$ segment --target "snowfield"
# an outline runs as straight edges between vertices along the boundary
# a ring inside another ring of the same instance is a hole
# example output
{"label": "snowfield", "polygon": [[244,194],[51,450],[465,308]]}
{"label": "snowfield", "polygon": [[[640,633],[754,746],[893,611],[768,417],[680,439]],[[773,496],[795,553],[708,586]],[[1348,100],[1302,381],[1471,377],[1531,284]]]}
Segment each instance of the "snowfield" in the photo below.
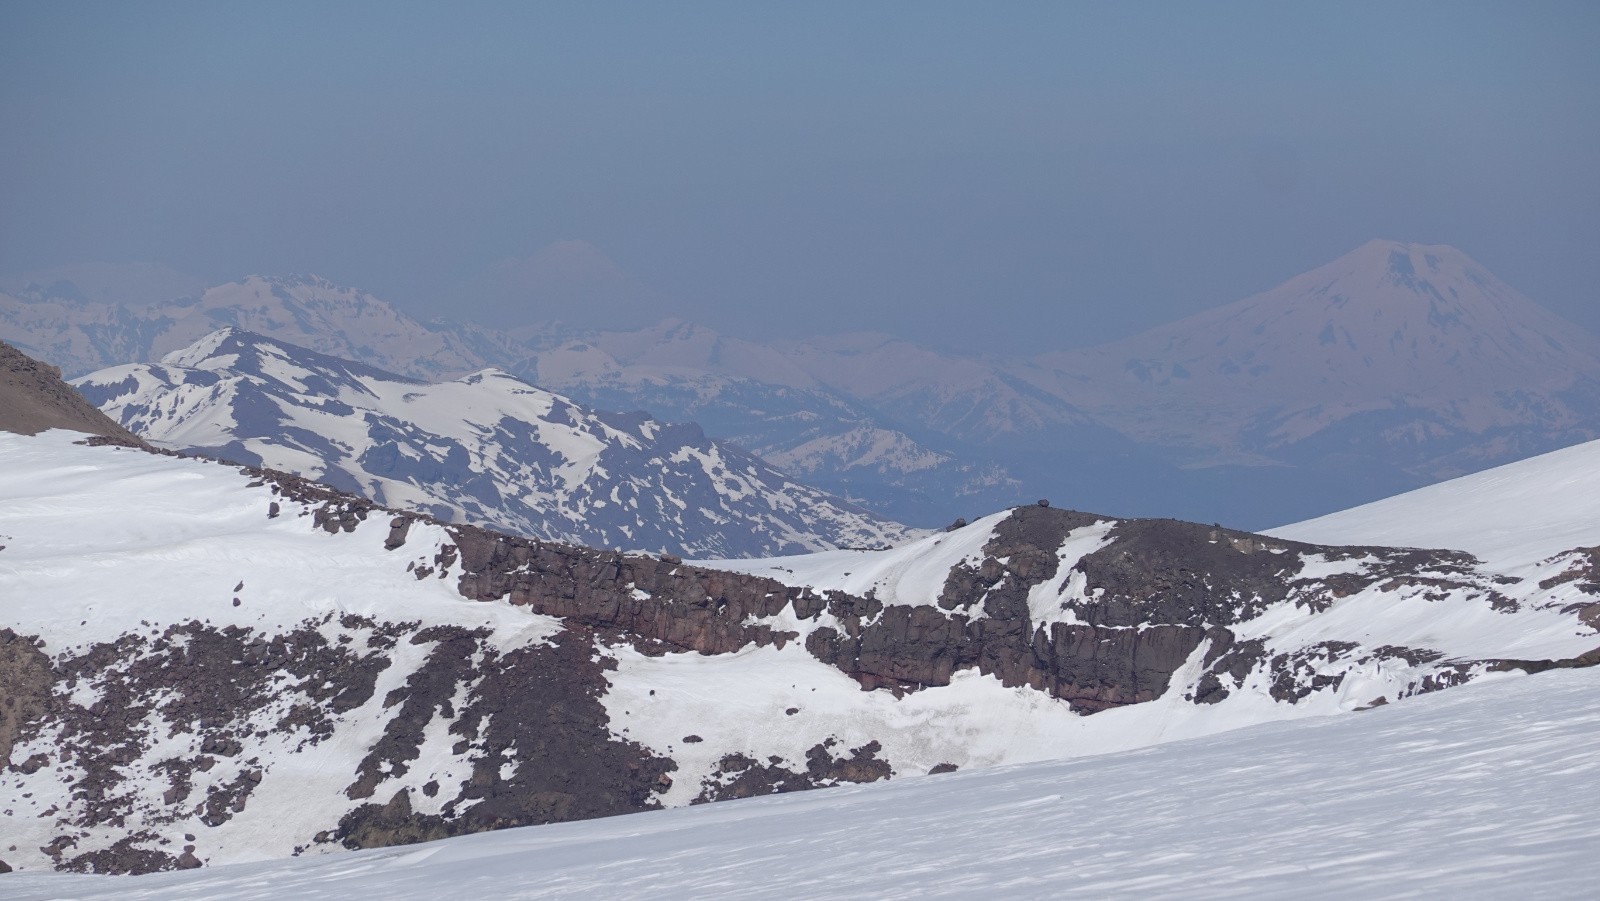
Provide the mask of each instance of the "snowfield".
{"label": "snowfield", "polygon": [[1573,548],[1573,538],[1587,534],[1599,540],[1593,530],[1600,518],[1600,442],[1595,440],[1274,530],[1266,534],[1288,539],[1323,544],[1355,544],[1447,548],[1467,551],[1485,559],[1535,561]]}
{"label": "snowfield", "polygon": [[1210,898],[1258,897],[1589,898],[1600,881],[1600,756],[1592,750],[1600,727],[1600,674],[1591,669],[1492,680],[1361,714],[1266,726],[1122,754],[803,793],[470,836],[415,846],[135,877],[88,877],[25,873],[0,876],[0,890],[10,899],[527,898],[1071,897]]}

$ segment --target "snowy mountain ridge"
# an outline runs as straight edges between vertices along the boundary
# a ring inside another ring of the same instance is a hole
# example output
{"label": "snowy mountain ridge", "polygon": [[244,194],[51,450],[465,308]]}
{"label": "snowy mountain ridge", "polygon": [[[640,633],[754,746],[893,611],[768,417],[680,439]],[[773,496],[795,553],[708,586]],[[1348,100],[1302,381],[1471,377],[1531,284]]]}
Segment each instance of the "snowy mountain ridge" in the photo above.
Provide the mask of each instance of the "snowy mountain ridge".
{"label": "snowy mountain ridge", "polygon": [[60,367],[70,379],[111,365],[148,362],[189,345],[220,328],[234,327],[272,336],[321,353],[355,360],[424,380],[459,375],[482,368],[490,359],[506,364],[522,354],[516,344],[498,333],[473,326],[420,322],[367,292],[334,284],[316,275],[269,277],[255,275],[207,289],[196,295],[128,306],[75,292],[71,283],[26,286],[12,294],[0,294],[0,337],[37,357]]}
{"label": "snowy mountain ridge", "polygon": [[[1258,724],[1352,711],[1506,674],[1600,663],[1600,588],[1589,578],[1600,522],[1571,520],[1564,553],[1475,558],[1462,552],[1319,546],[1171,521],[1121,520],[1030,505],[893,549],[698,565],[520,539],[389,511],[291,478],[114,447],[85,447],[58,430],[33,437],[0,434],[0,598],[9,598],[0,665],[21,712],[4,721],[0,801],[18,849],[2,859],[11,867],[130,872],[419,841],[493,828],[1136,748]],[[1534,467],[1523,471],[1523,501],[1537,505],[1543,487]]]}
{"label": "snowy mountain ridge", "polygon": [[1017,501],[1020,485],[1003,466],[960,450],[936,432],[921,430],[828,383],[829,373],[816,371],[795,347],[763,344],[727,336],[703,326],[672,319],[633,331],[592,330],[533,334],[528,339],[529,355],[512,369],[527,379],[601,406],[646,408],[675,418],[695,421],[794,474],[893,515],[926,520],[930,505],[945,511],[952,498],[985,506]]}
{"label": "snowy mountain ridge", "polygon": [[118,366],[75,380],[77,389],[120,423],[163,447],[196,451],[234,462],[295,472],[391,506],[425,512],[449,521],[490,524],[515,533],[593,546],[720,555],[747,555],[893,544],[918,534],[800,484],[738,448],[707,439],[696,426],[660,424],[643,414],[617,414],[587,409],[491,368],[439,385],[419,382],[229,327],[167,355],[159,365]]}

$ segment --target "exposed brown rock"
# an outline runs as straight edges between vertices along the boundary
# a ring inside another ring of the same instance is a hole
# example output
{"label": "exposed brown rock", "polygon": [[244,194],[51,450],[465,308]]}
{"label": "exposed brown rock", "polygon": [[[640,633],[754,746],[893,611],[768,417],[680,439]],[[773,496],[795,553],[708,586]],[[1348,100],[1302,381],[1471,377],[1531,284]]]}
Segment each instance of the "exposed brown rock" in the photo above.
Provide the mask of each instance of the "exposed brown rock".
{"label": "exposed brown rock", "polygon": [[50,698],[54,676],[48,656],[35,645],[34,638],[20,636],[10,629],[0,629],[0,771],[15,763],[10,759],[13,745],[25,726],[38,719],[45,711]]}
{"label": "exposed brown rock", "polygon": [[62,379],[60,369],[32,358],[5,342],[0,342],[0,430],[32,435],[55,427],[102,437],[114,443],[143,448],[143,442],[90,404]]}
{"label": "exposed brown rock", "polygon": [[1580,590],[1586,593],[1600,596],[1600,546],[1595,547],[1578,548],[1544,561],[1545,565],[1564,563],[1566,568],[1556,575],[1540,581],[1540,587],[1548,591],[1564,584],[1577,583]]}
{"label": "exposed brown rock", "polygon": [[1556,669],[1570,669],[1600,666],[1600,646],[1578,656],[1553,660],[1536,660],[1506,659],[1490,661],[1488,669],[1495,671],[1519,670],[1531,674]]}
{"label": "exposed brown rock", "polygon": [[467,526],[451,526],[463,571],[457,586],[465,597],[481,600],[503,600],[596,628],[620,631],[626,640],[642,640],[645,652],[694,651],[707,654],[728,653],[750,644],[781,646],[796,636],[764,625],[745,625],[747,617],[772,617],[803,592],[764,578],[673,564],[668,559],[587,549],[498,534]]}
{"label": "exposed brown rock", "polygon": [[774,758],[765,765],[740,752],[723,756],[716,773],[704,781],[701,792],[692,803],[696,804],[778,793],[784,793],[844,783],[866,783],[889,778],[894,773],[888,763],[876,758],[882,747],[876,740],[836,757],[831,750],[838,743],[831,738],[807,750],[807,768],[798,771],[781,766],[781,758]]}
{"label": "exposed brown rock", "polygon": [[[378,804],[362,805],[343,819],[335,837],[348,848],[375,847],[501,828],[612,815],[657,807],[656,792],[671,784],[672,761],[654,756],[639,745],[612,737],[600,697],[606,685],[593,634],[581,629],[564,630],[548,645],[523,648],[501,654],[481,643],[482,636],[455,629],[425,631],[412,640],[438,642],[427,664],[402,688],[401,710],[376,748],[361,765],[361,781],[348,792],[355,798],[383,761],[400,768],[414,758],[421,731],[436,714],[454,720],[450,730],[477,749],[473,775],[464,786],[440,786],[450,798],[439,815],[413,813],[405,790]],[[471,687],[460,711],[448,710],[448,700],[462,683]],[[451,660],[472,649],[485,656],[477,666],[459,666]],[[510,777],[500,778],[503,767],[511,767]]]}

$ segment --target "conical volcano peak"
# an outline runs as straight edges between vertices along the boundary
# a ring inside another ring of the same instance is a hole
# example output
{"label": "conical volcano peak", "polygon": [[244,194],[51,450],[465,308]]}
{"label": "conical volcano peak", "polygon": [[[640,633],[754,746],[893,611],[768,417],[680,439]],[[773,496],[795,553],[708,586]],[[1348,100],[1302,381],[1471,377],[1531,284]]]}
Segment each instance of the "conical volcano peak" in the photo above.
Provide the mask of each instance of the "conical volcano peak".
{"label": "conical volcano peak", "polygon": [[[1352,330],[1367,331],[1377,328],[1386,332],[1396,324],[1396,317],[1430,322],[1434,327],[1451,328],[1462,320],[1476,320],[1478,327],[1494,330],[1551,324],[1551,315],[1502,281],[1462,251],[1449,245],[1373,240],[1336,259],[1233,306],[1233,311],[1250,307],[1267,316],[1274,309],[1281,315],[1339,320]],[[1220,311],[1196,317],[1203,320]]]}
{"label": "conical volcano peak", "polygon": [[1411,244],[1393,241],[1375,241],[1363,246],[1374,257],[1372,269],[1384,271],[1390,283],[1417,290],[1428,281],[1464,277],[1470,272],[1475,282],[1491,277],[1465,253],[1449,245]]}
{"label": "conical volcano peak", "polygon": [[[1489,428],[1485,423],[1575,421],[1576,413],[1553,414],[1563,403],[1540,407],[1512,399],[1562,392],[1600,376],[1600,341],[1519,293],[1455,246],[1376,240],[1254,296],[1094,350],[1052,360],[1054,367],[1090,378],[1101,372],[1127,372],[1137,391],[1159,390],[1163,404],[1181,396],[1197,410],[1215,406],[1217,398],[1229,398],[1238,412],[1230,428],[1260,430],[1280,441],[1297,441],[1352,416],[1434,405],[1437,417],[1462,430]],[[1197,416],[1185,441],[1223,443],[1217,422]],[[1117,391],[1106,391],[1100,410],[1138,409],[1140,403]],[[1160,427],[1163,439],[1179,430],[1170,417]]]}
{"label": "conical volcano peak", "polygon": [[1326,265],[1288,282],[1272,293],[1302,282],[1330,283],[1328,290],[1308,293],[1338,293],[1351,296],[1383,297],[1389,303],[1406,302],[1408,293],[1433,303],[1459,304],[1474,296],[1499,304],[1508,303],[1528,304],[1527,300],[1458,248],[1442,244],[1409,243],[1391,240],[1373,240]]}

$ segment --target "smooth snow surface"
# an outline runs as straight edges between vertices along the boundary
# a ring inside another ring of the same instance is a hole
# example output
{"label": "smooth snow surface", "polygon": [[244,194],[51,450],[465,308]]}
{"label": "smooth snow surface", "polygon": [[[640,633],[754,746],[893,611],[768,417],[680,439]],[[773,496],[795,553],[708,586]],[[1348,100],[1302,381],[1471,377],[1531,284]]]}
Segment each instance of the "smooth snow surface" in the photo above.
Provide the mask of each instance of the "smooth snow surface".
{"label": "smooth snow surface", "polygon": [[[509,605],[469,603],[442,580],[419,580],[392,561],[430,559],[449,538],[443,527],[418,523],[402,553],[385,552],[381,528],[331,536],[316,528],[303,509],[229,466],[117,448],[81,446],[79,433],[55,430],[29,438],[0,432],[0,623],[21,633],[42,636],[50,653],[110,641],[157,623],[194,621],[280,631],[317,616],[351,613],[414,620],[430,625],[472,623],[510,644],[541,641],[559,628],[556,620]],[[267,507],[279,500],[285,513],[269,520]]]}
{"label": "smooth snow surface", "polygon": [[1468,551],[1484,559],[1513,559],[1533,562],[1573,548],[1575,536],[1600,534],[1600,441],[1589,442],[1306,521],[1278,528],[1266,533],[1279,538],[1328,545],[1369,545],[1444,548]]}
{"label": "smooth snow surface", "polygon": [[131,878],[20,874],[0,877],[0,892],[13,899],[587,897],[623,898],[830,897],[920,898],[928,896],[1210,898],[1491,897],[1588,898],[1600,882],[1600,756],[1592,752],[1600,726],[1600,674],[1591,669],[1493,680],[1363,714],[1263,727],[1125,754],[803,793],[585,822],[509,830],[407,847]]}

